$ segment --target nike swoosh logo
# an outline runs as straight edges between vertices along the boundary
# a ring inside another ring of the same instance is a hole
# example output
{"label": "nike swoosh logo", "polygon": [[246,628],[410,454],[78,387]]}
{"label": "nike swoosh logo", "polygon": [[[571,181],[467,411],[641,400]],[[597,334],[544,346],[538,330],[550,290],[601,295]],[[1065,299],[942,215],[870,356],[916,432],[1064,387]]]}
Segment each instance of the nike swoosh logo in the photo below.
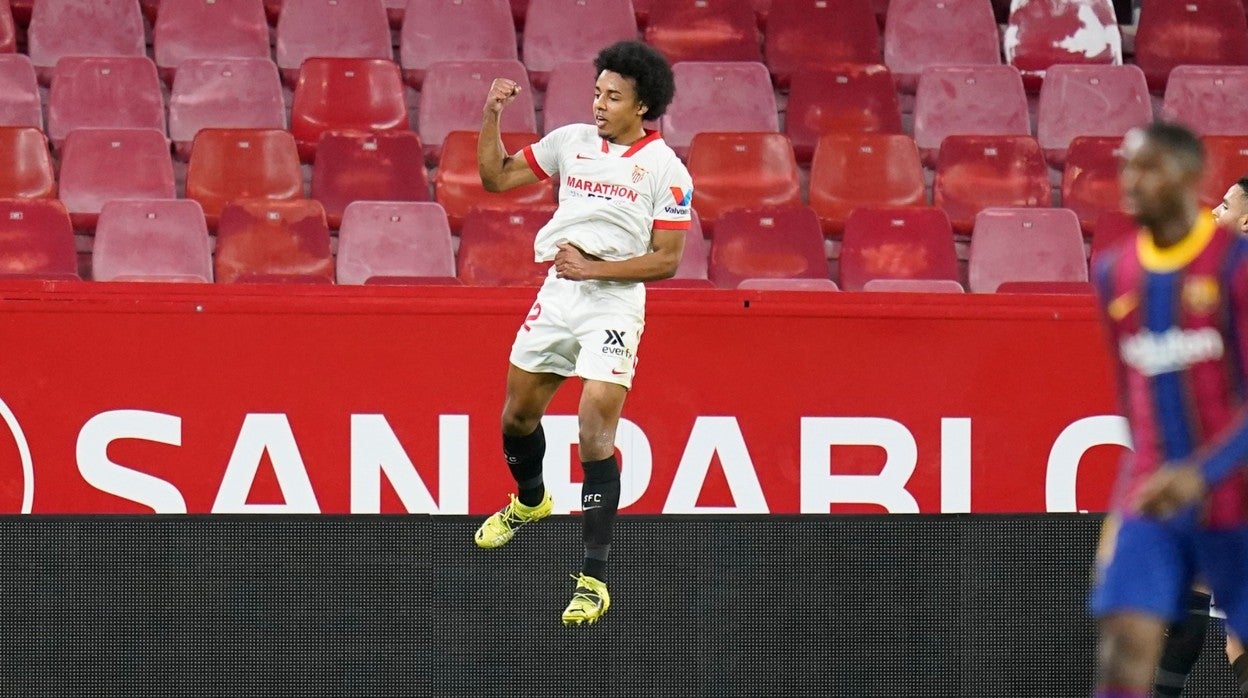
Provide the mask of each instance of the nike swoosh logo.
{"label": "nike swoosh logo", "polygon": [[590,160],[597,159],[590,156],[583,155],[578,153],[576,156],[577,159],[588,159]]}
{"label": "nike swoosh logo", "polygon": [[602,508],[602,505],[594,505],[596,506],[585,507],[581,510],[583,511],[587,511],[599,508]]}
{"label": "nike swoosh logo", "polygon": [[612,374],[615,375],[624,375],[628,373],[628,371],[623,371],[612,369]]}

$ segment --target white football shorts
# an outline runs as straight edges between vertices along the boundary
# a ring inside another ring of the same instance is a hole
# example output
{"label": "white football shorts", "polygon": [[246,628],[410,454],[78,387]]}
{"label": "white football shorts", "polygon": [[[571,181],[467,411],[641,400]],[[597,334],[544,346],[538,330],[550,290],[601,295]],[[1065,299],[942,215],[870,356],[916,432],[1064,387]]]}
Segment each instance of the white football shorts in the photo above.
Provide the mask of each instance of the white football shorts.
{"label": "white football shorts", "polygon": [[638,345],[644,326],[645,286],[641,283],[625,283],[590,280],[576,281],[556,278],[553,266],[513,343],[509,362],[522,369],[534,373],[550,373],[618,384],[630,389],[636,365]]}

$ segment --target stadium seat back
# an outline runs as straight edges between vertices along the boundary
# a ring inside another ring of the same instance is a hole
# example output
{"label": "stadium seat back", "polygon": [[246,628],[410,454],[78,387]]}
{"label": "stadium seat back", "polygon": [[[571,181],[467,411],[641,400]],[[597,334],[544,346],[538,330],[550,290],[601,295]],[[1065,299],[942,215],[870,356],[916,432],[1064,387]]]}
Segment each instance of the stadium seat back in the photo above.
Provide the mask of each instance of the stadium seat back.
{"label": "stadium seat back", "polygon": [[301,156],[306,163],[314,160],[316,148],[322,134],[327,131],[358,131],[367,133],[407,130],[409,125],[404,83],[398,65],[388,60],[361,58],[311,58],[304,63],[295,89],[291,111],[291,130],[299,146]]}
{"label": "stadium seat back", "polygon": [[48,101],[48,137],[58,149],[68,133],[75,128],[151,128],[166,134],[166,122],[163,95],[155,64],[146,56],[115,56],[111,57],[69,57],[61,59],[55,66]]}
{"label": "stadium seat back", "polygon": [[432,165],[440,156],[443,141],[450,132],[460,130],[480,131],[481,110],[493,80],[500,77],[515,81],[521,87],[521,91],[503,112],[500,124],[502,131],[537,133],[533,93],[525,67],[517,61],[454,61],[433,63],[429,68],[420,95],[418,131],[426,150],[426,158]]}
{"label": "stadium seat back", "polygon": [[39,129],[29,126],[0,127],[0,199],[51,199],[57,196],[57,186],[53,161],[46,138]]}
{"label": "stadium seat back", "polygon": [[843,0],[839,2],[824,0],[793,0],[774,4],[768,15],[764,47],[766,63],[778,87],[788,86],[793,73],[807,65],[831,65],[841,63],[876,64],[882,60],[882,47],[880,35],[870,0]]}
{"label": "stadium seat back", "polygon": [[673,66],[676,85],[676,96],[661,120],[663,139],[683,158],[695,134],[707,131],[730,132],[778,132],[777,106],[769,74],[763,64],[743,62],[686,62]]}
{"label": "stadium seat back", "polygon": [[1200,135],[1244,135],[1248,130],[1248,66],[1207,66],[1186,65],[1175,67],[1166,86],[1161,113],[1162,119],[1184,124]]}
{"label": "stadium seat back", "polygon": [[213,281],[211,243],[202,210],[196,201],[163,199],[111,201],[105,204],[100,212],[92,252],[93,278],[98,281],[124,280],[131,281]]}
{"label": "stadium seat back", "polygon": [[[476,159],[478,133],[474,131],[456,131],[450,133],[444,142],[442,156],[434,178],[435,199],[445,208],[452,230],[459,231],[468,212],[474,208],[508,208],[537,206],[555,202],[554,183],[550,178],[528,186],[514,188],[504,192],[487,192],[482,185]],[[503,146],[509,154],[514,154],[539,139],[535,133],[507,133],[502,134]]]}
{"label": "stadium seat back", "polygon": [[181,64],[173,83],[169,106],[169,133],[182,160],[189,156],[190,145],[198,131],[204,128],[286,129],[286,117],[282,89],[276,66],[267,58],[212,58],[208,59],[188,59]]}
{"label": "stadium seat back", "polygon": [[339,229],[345,209],[354,201],[426,201],[430,198],[428,177],[424,166],[423,149],[418,136],[409,130],[371,134],[327,132],[321,138],[311,180],[311,197],[321,202],[325,209],[329,228]]}
{"label": "stadium seat back", "polygon": [[805,66],[794,70],[791,80],[786,112],[785,131],[792,141],[798,162],[808,163],[813,155],[815,145],[822,134],[837,132],[901,134],[903,130],[895,82],[888,68],[878,64],[835,64],[823,66]]}
{"label": "stadium seat back", "polygon": [[697,182],[697,192],[693,202],[705,229],[712,234],[717,221],[724,212],[735,207],[754,207],[794,206],[802,204],[798,169],[791,144],[785,135],[777,133],[731,133],[708,132],[695,135],[688,154],[688,168],[693,181]]}
{"label": "stadium seat back", "polygon": [[631,2],[624,0],[612,2],[586,2],[582,0],[529,0],[526,15],[522,51],[524,62],[535,85],[544,87],[548,73],[562,62],[591,61],[605,47],[620,41],[636,39],[638,34],[635,16]]}
{"label": "stadium seat back", "polygon": [[298,153],[294,139],[289,132],[273,129],[203,129],[195,136],[187,169],[186,196],[201,204],[210,229],[216,230],[219,216],[227,203],[236,199],[265,198],[276,200],[300,199],[304,194]]}
{"label": "stadium seat back", "polygon": [[915,100],[914,126],[915,140],[926,163],[932,165],[943,140],[950,135],[1031,135],[1027,98],[1017,69],[1010,66],[938,66],[925,69],[920,77]]}
{"label": "stadium seat back", "polygon": [[882,279],[931,280],[951,280],[957,282],[959,277],[953,234],[949,219],[942,210],[934,207],[867,207],[854,210],[846,223],[840,254],[840,287],[847,291],[863,291],[869,281]]}
{"label": "stadium seat back", "polygon": [[317,201],[304,199],[281,201],[262,199],[244,199],[227,204],[221,214],[215,255],[214,274],[216,283],[258,282],[294,282],[333,283],[334,267],[330,247],[330,238],[322,206]]}
{"label": "stadium seat back", "polygon": [[1084,64],[1107,65],[1121,65],[1123,61],[1121,33],[1117,24],[1112,0],[1031,0],[1013,3],[1002,44],[1005,61],[1019,70],[1030,93],[1039,90],[1050,66]]}
{"label": "stadium seat back", "polygon": [[718,288],[736,288],[742,280],[762,278],[787,278],[828,279],[828,266],[822,233],[816,214],[807,206],[739,208],[726,211],[718,224],[710,255],[708,276]]}
{"label": "stadium seat back", "polygon": [[1051,202],[1051,188],[1048,169],[1038,144],[1031,136],[951,136],[946,138],[940,150],[934,187],[934,203],[946,211],[957,233],[971,233],[977,214],[983,209],[993,207],[1048,207]]}
{"label": "stadium seat back", "polygon": [[534,240],[538,230],[549,221],[554,212],[554,205],[508,209],[476,209],[469,212],[464,220],[457,260],[457,275],[464,284],[474,286],[540,286],[545,280],[550,264],[534,262]]}
{"label": "stadium seat back", "polygon": [[394,60],[389,23],[385,8],[379,0],[344,2],[337,0],[284,0],[275,33],[275,60],[286,81],[293,84],[299,76],[301,65],[310,58],[346,58]]}
{"label": "stadium seat back", "polygon": [[1000,208],[982,211],[977,215],[969,249],[968,278],[970,292],[995,292],[1003,282],[1088,282],[1088,270],[1082,236],[1075,213],[1065,209],[1020,209]]}
{"label": "stadium seat back", "polygon": [[901,90],[913,93],[924,68],[939,65],[993,65],[1002,63],[1001,52],[996,21],[990,4],[981,0],[890,0],[884,35],[884,60],[898,81]]}
{"label": "stadium seat back", "polygon": [[0,278],[79,279],[74,235],[69,216],[62,203],[52,199],[2,199],[0,203]]}
{"label": "stadium seat back", "polygon": [[146,45],[144,21],[139,4],[134,0],[40,0],[33,5],[27,36],[29,55],[42,81],[48,81],[57,62],[68,56],[124,56],[137,57],[146,55]]}
{"label": "stadium seat back", "polygon": [[65,205],[76,229],[93,229],[102,207],[109,201],[121,199],[172,199],[176,197],[174,174],[168,143],[162,133],[151,129],[84,129],[71,130],[66,139],[61,156],[59,197]]}
{"label": "stadium seat back", "polygon": [[1141,5],[1135,40],[1135,62],[1144,72],[1150,88],[1155,92],[1162,92],[1173,69],[1183,65],[1242,65],[1248,63],[1248,23],[1241,0],[1151,0]]}
{"label": "stadium seat back", "polygon": [[409,0],[400,38],[400,60],[406,80],[418,89],[423,82],[426,71],[431,64],[452,57],[458,60],[518,60],[517,44],[510,4],[505,0],[465,0],[461,2],[448,2],[444,0]]}
{"label": "stadium seat back", "polygon": [[1060,167],[1072,140],[1080,136],[1109,136],[1120,137],[1132,128],[1150,123],[1153,119],[1151,100],[1143,72],[1135,65],[1055,65],[1049,68],[1039,96],[1037,138],[1049,162]]}
{"label": "stadium seat back", "polygon": [[1101,214],[1107,210],[1117,210],[1121,204],[1121,191],[1119,181],[1120,160],[1122,139],[1118,137],[1087,137],[1081,136],[1072,141],[1063,172],[1062,187],[1062,206],[1075,212],[1085,235],[1091,235]]}
{"label": "stadium seat back", "polygon": [[439,204],[431,202],[390,202],[358,201],[349,205],[343,215],[339,239],[336,271],[338,284],[363,284],[372,279],[384,279],[392,283],[402,280],[431,279],[449,279],[455,277],[455,259],[452,244],[452,237],[445,212]]}
{"label": "stadium seat back", "polygon": [[645,42],[656,48],[673,64],[691,61],[733,61],[762,62],[756,15],[749,0],[663,0],[652,5],[644,35]]}
{"label": "stadium seat back", "polygon": [[0,126],[28,126],[42,130],[44,125],[41,100],[34,68],[28,57],[23,54],[0,55]]}
{"label": "stadium seat back", "polygon": [[927,199],[923,168],[917,147],[909,136],[900,134],[855,134],[833,133],[822,136],[816,145],[809,184],[809,203],[818,215],[826,234],[839,237],[851,212],[861,206],[911,206],[926,205]]}
{"label": "stadium seat back", "polygon": [[153,30],[153,51],[156,64],[165,80],[171,82],[181,64],[188,59],[223,59],[256,58],[270,59],[269,30],[261,0],[182,0],[164,3],[157,17]]}
{"label": "stadium seat back", "polygon": [[592,62],[587,61],[561,63],[552,69],[548,77],[542,114],[542,133],[549,133],[559,127],[575,123],[593,123],[593,98],[596,78]]}

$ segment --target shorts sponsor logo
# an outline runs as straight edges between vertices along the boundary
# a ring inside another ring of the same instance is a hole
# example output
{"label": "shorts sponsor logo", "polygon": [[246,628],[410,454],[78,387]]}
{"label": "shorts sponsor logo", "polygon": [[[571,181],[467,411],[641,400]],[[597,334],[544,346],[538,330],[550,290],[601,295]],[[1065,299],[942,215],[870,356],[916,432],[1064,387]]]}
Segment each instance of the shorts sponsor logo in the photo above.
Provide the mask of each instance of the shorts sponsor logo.
{"label": "shorts sponsor logo", "polygon": [[602,348],[602,353],[610,356],[625,357],[632,358],[632,352],[626,345],[624,339],[624,332],[616,330],[605,330],[607,337]]}

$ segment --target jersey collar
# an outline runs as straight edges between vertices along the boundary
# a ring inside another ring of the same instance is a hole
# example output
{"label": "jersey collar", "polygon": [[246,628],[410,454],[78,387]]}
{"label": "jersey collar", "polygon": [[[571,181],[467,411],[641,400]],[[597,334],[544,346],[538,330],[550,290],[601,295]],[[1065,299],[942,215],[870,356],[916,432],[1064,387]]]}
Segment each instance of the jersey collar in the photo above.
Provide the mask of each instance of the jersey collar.
{"label": "jersey collar", "polygon": [[[620,157],[630,157],[648,144],[661,138],[660,131],[648,129],[643,129],[645,136],[632,144]],[[601,148],[603,153],[609,153],[609,142],[605,139],[601,139]]]}
{"label": "jersey collar", "polygon": [[1173,272],[1187,265],[1197,257],[1208,245],[1216,228],[1216,220],[1207,214],[1202,214],[1185,237],[1177,243],[1165,248],[1157,247],[1148,229],[1141,229],[1137,241],[1137,253],[1142,266],[1149,271],[1159,273]]}

